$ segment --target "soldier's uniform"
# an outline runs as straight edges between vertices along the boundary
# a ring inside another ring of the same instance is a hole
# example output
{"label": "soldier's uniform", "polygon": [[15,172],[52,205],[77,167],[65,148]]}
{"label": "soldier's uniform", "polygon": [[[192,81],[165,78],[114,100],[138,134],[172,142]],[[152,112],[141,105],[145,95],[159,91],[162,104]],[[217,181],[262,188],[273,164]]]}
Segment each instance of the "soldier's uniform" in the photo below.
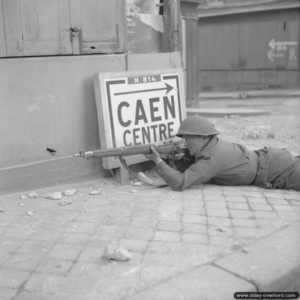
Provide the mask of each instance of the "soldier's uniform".
{"label": "soldier's uniform", "polygon": [[209,182],[224,185],[255,185],[267,188],[276,188],[300,190],[300,159],[293,156],[289,151],[282,149],[270,148],[266,148],[256,151],[252,151],[241,145],[227,142],[217,137],[218,133],[210,122],[204,118],[198,117],[190,117],[183,121],[180,127],[177,135],[181,137],[183,135],[202,135],[211,136],[210,140],[206,146],[195,154],[195,162],[184,171],[180,172],[172,168],[162,160],[158,164],[156,169],[158,174],[167,182],[172,189],[177,190],[182,190],[187,188],[194,184],[208,183]]}

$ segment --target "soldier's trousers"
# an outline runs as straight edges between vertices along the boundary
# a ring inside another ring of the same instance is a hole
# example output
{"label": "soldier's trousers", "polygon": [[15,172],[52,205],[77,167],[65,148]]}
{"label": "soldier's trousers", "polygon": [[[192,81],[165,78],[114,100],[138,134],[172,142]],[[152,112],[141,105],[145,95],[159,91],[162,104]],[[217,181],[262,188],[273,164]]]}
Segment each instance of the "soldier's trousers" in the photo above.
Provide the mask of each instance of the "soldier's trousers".
{"label": "soldier's trousers", "polygon": [[288,151],[284,149],[269,148],[265,148],[260,150],[256,151],[258,158],[258,170],[257,175],[253,184],[259,186],[267,188],[287,189],[291,189],[295,190],[300,191],[300,158],[294,156]]}
{"label": "soldier's trousers", "polygon": [[285,178],[284,183],[284,188],[287,189],[291,189],[295,190],[300,191],[300,158],[296,158],[296,161],[293,168],[292,168]]}

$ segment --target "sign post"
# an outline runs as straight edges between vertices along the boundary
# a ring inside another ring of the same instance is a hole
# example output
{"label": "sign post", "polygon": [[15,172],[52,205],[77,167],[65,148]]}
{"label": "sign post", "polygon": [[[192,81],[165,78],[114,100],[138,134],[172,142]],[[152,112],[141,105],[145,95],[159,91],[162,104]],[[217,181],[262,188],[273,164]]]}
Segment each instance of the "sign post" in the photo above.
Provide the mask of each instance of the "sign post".
{"label": "sign post", "polygon": [[[183,90],[183,73],[181,69],[169,69],[162,70],[135,72],[109,73],[99,73],[94,75],[94,82],[100,139],[101,143],[101,149],[109,149],[123,147],[133,147],[137,145],[148,144],[161,144],[176,139],[175,136],[180,124],[185,117],[186,113],[185,104],[185,96]],[[113,157],[103,159],[103,168],[110,169],[120,168],[120,161]],[[138,163],[146,160],[143,154],[126,158],[128,165]]]}

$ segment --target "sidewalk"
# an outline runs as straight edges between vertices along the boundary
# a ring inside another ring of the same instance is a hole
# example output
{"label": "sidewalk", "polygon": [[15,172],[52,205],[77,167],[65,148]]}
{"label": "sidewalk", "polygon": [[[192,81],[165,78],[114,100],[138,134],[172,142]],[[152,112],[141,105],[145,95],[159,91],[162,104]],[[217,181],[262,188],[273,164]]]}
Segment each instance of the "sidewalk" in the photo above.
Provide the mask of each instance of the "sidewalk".
{"label": "sidewalk", "polygon": [[[120,186],[111,179],[100,179],[37,190],[38,198],[18,198],[30,192],[0,196],[0,232],[1,236],[0,261],[0,299],[53,300],[77,300],[96,299],[118,300],[219,299],[233,299],[234,292],[251,291],[294,291],[300,287],[299,192],[266,190],[255,187],[227,187],[206,185],[178,193],[165,187],[160,189],[137,184]],[[102,257],[104,247],[112,240],[117,240],[133,254],[132,259],[126,262],[109,261]],[[77,193],[73,196],[64,196],[62,200],[51,200],[44,197],[51,192],[61,192],[76,187]],[[100,194],[91,195],[97,188],[101,190]]]}

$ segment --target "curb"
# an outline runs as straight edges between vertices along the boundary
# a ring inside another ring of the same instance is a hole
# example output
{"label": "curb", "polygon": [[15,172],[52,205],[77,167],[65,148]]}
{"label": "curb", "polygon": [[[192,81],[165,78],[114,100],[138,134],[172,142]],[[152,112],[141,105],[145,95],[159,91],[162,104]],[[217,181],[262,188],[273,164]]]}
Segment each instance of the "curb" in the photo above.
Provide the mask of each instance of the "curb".
{"label": "curb", "polygon": [[145,290],[133,296],[125,299],[128,300],[192,300],[230,300],[234,299],[234,293],[238,291],[243,291],[256,292],[256,289],[254,285],[242,279],[235,276],[212,265],[205,265],[185,273],[156,286]]}
{"label": "curb", "polygon": [[215,92],[201,93],[201,91],[198,95],[200,100],[201,99],[239,99],[258,98],[262,97],[263,98],[268,98],[289,97],[300,97],[300,89],[292,90],[283,90],[279,89],[281,90],[258,90],[248,91],[226,92]]}
{"label": "curb", "polygon": [[205,109],[201,108],[186,108],[187,115],[199,115],[207,117],[220,117],[236,115],[243,116],[257,116],[270,115],[270,112],[256,109],[242,108],[209,108]]}
{"label": "curb", "polygon": [[264,291],[268,292],[279,291],[284,291],[293,287],[300,289],[300,239],[299,235],[300,229],[300,222],[296,222],[296,223],[264,239],[253,245],[249,246],[249,254],[239,253],[235,253],[214,262],[215,265],[239,277],[251,282],[256,286],[258,291]]}
{"label": "curb", "polygon": [[248,247],[250,253],[237,252],[217,260],[211,264],[208,264],[197,268],[142,291],[130,297],[125,300],[137,300],[141,299],[146,300],[202,300],[225,300],[234,299],[234,293],[239,292],[296,292],[300,287],[300,236],[299,239],[300,221],[272,235],[267,237]]}

